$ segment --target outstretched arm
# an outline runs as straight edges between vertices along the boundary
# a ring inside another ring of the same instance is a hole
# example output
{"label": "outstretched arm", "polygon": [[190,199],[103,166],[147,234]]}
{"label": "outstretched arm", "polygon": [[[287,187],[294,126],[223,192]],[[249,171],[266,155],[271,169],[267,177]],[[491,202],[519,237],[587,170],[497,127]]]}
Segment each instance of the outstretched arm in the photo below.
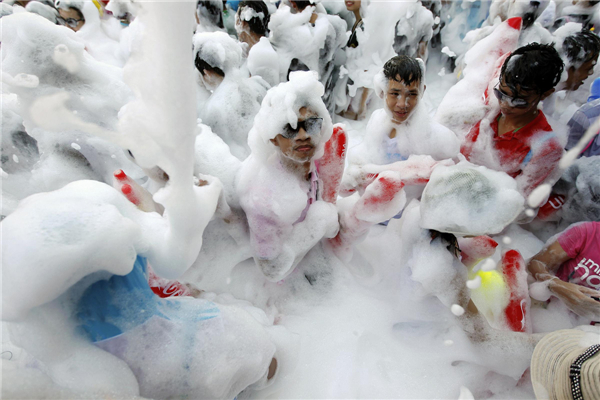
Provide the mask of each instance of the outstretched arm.
{"label": "outstretched arm", "polygon": [[600,292],[575,284],[563,281],[557,278],[554,274],[560,265],[571,258],[561,246],[559,242],[555,241],[534,256],[528,263],[528,270],[538,282],[548,281],[548,288],[553,294],[564,302],[568,308],[579,315],[596,321],[600,320],[600,303],[591,298],[592,296],[596,297],[600,297]]}

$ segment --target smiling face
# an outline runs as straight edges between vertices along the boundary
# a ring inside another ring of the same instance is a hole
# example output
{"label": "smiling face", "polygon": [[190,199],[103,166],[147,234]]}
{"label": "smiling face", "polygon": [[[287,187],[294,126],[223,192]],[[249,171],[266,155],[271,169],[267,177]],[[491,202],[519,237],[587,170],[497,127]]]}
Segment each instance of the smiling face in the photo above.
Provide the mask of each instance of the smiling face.
{"label": "smiling face", "polygon": [[593,74],[595,65],[596,65],[597,56],[584,63],[578,68],[571,66],[568,70],[568,77],[565,83],[565,89],[573,91],[578,89],[589,76]]}
{"label": "smiling face", "polygon": [[418,104],[419,100],[419,89],[420,81],[414,81],[407,85],[397,76],[398,81],[390,78],[385,98],[386,104],[392,114],[392,119],[394,123],[399,124],[404,122],[407,120]]}
{"label": "smiling face", "polygon": [[361,0],[346,0],[345,3],[347,10],[351,12],[354,12],[359,10],[361,5]]}
{"label": "smiling face", "polygon": [[[295,136],[289,138],[279,133],[271,142],[277,147],[278,147],[283,156],[293,161],[301,163],[309,162],[315,154],[316,148],[318,143],[314,141],[315,137],[308,134],[302,125]],[[299,111],[298,116],[298,123],[302,122],[309,118],[319,117],[316,113],[303,106]]]}

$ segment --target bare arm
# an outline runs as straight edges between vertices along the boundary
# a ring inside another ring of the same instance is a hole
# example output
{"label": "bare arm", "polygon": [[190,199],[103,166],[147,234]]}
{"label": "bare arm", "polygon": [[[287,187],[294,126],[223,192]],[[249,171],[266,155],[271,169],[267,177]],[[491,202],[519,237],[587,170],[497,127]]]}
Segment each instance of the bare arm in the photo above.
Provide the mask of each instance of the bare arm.
{"label": "bare arm", "polygon": [[528,270],[537,281],[544,281],[551,278],[561,264],[570,259],[568,255],[560,245],[558,241],[555,241],[534,256],[528,263]]}
{"label": "bare arm", "polygon": [[554,274],[560,265],[571,258],[560,245],[558,241],[555,241],[532,258],[528,264],[528,270],[537,281],[548,281],[548,288],[553,294],[564,302],[570,310],[581,316],[596,321],[600,321],[600,303],[591,298],[600,296],[600,292],[579,285],[563,281],[557,278]]}

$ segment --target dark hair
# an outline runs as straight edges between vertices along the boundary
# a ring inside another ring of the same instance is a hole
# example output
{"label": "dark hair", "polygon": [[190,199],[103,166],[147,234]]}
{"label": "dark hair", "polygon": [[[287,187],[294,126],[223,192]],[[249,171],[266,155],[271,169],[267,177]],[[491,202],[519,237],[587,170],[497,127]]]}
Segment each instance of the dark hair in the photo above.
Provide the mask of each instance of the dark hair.
{"label": "dark hair", "polygon": [[224,29],[223,16],[222,10],[212,2],[209,0],[199,0],[196,7],[197,12],[202,14],[208,18],[216,25],[220,28]]}
{"label": "dark hair", "polygon": [[597,58],[600,53],[600,38],[595,34],[589,31],[585,30],[576,33],[565,38],[562,47],[563,50],[571,64],[581,64]]}
{"label": "dark hair", "polygon": [[304,0],[291,0],[301,12],[302,11],[308,6],[310,6],[314,5],[312,1]]}
{"label": "dark hair", "polygon": [[538,94],[542,94],[555,87],[560,80],[564,67],[564,63],[552,45],[545,45],[537,43],[533,43],[516,49],[505,61],[501,70],[501,77],[506,85],[515,93],[521,90],[530,91],[534,91]]}
{"label": "dark hair", "polygon": [[268,25],[270,17],[267,5],[265,4],[263,0],[244,0],[239,3],[238,8],[238,13],[242,13],[241,12],[245,7],[249,7],[256,11],[256,13],[263,13],[264,17],[262,19],[258,16],[253,17],[247,21],[251,31],[262,36],[267,36],[269,31],[268,29]]}
{"label": "dark hair", "polygon": [[288,81],[289,81],[289,77],[291,73],[291,72],[298,71],[309,71],[310,69],[308,66],[297,58],[293,58],[290,63],[287,74],[286,79]]}
{"label": "dark hair", "polygon": [[220,68],[211,66],[210,64],[201,58],[200,57],[200,52],[198,52],[197,54],[196,52],[195,65],[196,67],[201,74],[204,75],[204,70],[206,70],[214,72],[223,77],[225,76],[225,74]]}
{"label": "dark hair", "polygon": [[385,76],[388,80],[391,79],[398,81],[397,77],[399,76],[401,81],[408,85],[415,81],[421,82],[422,76],[422,71],[417,59],[404,55],[400,55],[392,58],[385,63],[383,67],[383,71]]}

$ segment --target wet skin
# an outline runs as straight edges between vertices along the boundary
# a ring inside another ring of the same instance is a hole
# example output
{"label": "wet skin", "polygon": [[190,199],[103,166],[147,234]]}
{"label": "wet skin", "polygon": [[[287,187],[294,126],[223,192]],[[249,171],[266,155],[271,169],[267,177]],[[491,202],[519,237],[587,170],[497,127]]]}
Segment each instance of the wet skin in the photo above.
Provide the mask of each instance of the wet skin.
{"label": "wet skin", "polygon": [[418,104],[419,100],[419,89],[420,81],[414,81],[408,85],[406,84],[397,75],[396,79],[390,79],[389,82],[385,98],[386,104],[392,115],[392,119],[394,123],[399,124],[404,122],[407,120]]}

